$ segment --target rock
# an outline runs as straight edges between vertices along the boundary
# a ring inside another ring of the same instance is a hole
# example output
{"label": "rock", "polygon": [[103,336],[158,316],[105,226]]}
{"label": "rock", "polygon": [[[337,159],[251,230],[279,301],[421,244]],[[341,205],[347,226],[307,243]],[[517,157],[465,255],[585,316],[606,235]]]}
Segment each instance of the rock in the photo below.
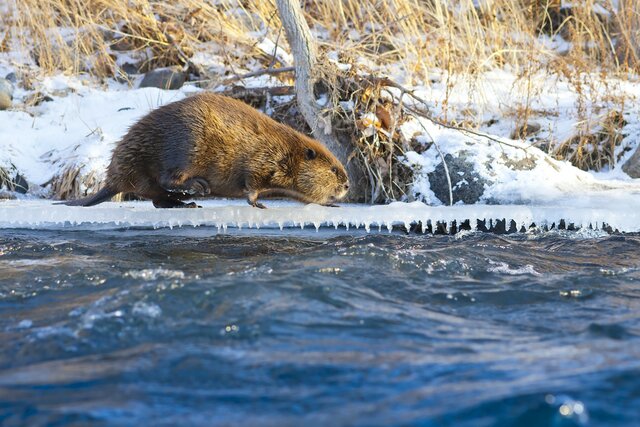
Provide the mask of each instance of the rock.
{"label": "rock", "polygon": [[122,71],[128,75],[140,74],[143,66],[139,64],[137,64],[127,63],[129,62],[125,63],[120,67]]}
{"label": "rock", "polygon": [[171,89],[173,90],[178,89],[183,85],[188,75],[177,67],[171,67],[169,68],[163,68],[150,71],[146,73],[139,87],[141,88],[146,87],[154,87],[164,89]]}
{"label": "rock", "polygon": [[9,97],[4,93],[0,92],[0,110],[6,110],[12,107],[12,101],[10,97]]}
{"label": "rock", "polygon": [[11,108],[13,96],[14,88],[13,84],[7,79],[0,78],[0,110],[5,110]]}
{"label": "rock", "polygon": [[17,173],[13,179],[6,175],[0,175],[0,188],[4,187],[9,191],[26,194],[29,188],[29,184],[23,176]]}
{"label": "rock", "polygon": [[640,178],[640,146],[629,159],[622,167],[622,170],[626,173],[632,178]]}
{"label": "rock", "polygon": [[26,194],[29,188],[29,185],[27,181],[22,175],[18,174],[16,174],[14,178],[12,183],[11,183],[13,191],[23,194]]}
{"label": "rock", "polygon": [[[487,181],[480,176],[475,169],[474,164],[467,160],[467,153],[462,150],[457,157],[453,157],[450,153],[445,155],[445,160],[451,181],[453,200],[454,204],[460,201],[466,204],[473,204],[479,201],[484,193]],[[434,171],[428,174],[430,186],[436,197],[445,205],[449,205],[449,186],[445,169],[442,162],[437,165]]]}
{"label": "rock", "polygon": [[15,73],[13,72],[9,72],[4,78],[15,85],[17,82],[17,77]]}
{"label": "rock", "polygon": [[35,106],[39,105],[43,102],[49,102],[54,101],[52,97],[44,93],[38,91],[36,92],[31,94],[27,96],[24,100],[24,104],[28,106]]}

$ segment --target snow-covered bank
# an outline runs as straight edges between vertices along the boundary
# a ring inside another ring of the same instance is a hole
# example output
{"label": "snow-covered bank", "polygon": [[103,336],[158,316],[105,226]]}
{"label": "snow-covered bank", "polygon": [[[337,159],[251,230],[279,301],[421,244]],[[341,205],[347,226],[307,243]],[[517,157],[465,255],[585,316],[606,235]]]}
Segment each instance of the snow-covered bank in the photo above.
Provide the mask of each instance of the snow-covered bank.
{"label": "snow-covered bank", "polygon": [[[0,112],[0,166],[20,174],[30,183],[32,192],[38,194],[40,186],[45,186],[69,168],[79,171],[80,193],[92,193],[103,178],[113,147],[135,121],[154,108],[183,98],[201,89],[187,85],[174,92],[152,88],[131,89],[117,83],[103,89],[77,79],[58,76],[44,78],[38,89],[48,94],[50,100],[31,107],[23,107]],[[424,150],[408,151],[401,158],[413,172],[410,199],[421,200],[433,205],[450,204],[445,177],[448,172],[453,188],[453,202],[503,204],[523,203],[544,204],[553,199],[607,189],[637,190],[638,186],[618,168],[597,175],[579,170],[567,162],[556,160],[526,142],[488,134],[483,135],[444,128],[426,119],[414,118],[403,123],[399,129],[407,140],[417,141]],[[31,93],[19,88],[16,97],[17,105],[24,101]],[[628,135],[626,145],[636,145],[638,137],[634,135]],[[631,131],[640,130],[637,121],[629,124]],[[443,155],[448,167],[445,171],[442,164]],[[91,180],[83,180],[82,176],[92,176]]]}
{"label": "snow-covered bank", "polygon": [[[102,89],[81,84],[75,79],[60,77],[46,78],[41,85],[50,95],[51,100],[33,107],[0,112],[0,167],[12,166],[32,184],[43,185],[69,166],[79,167],[81,174],[95,173],[101,178],[109,162],[111,151],[116,143],[133,123],[151,110],[167,103],[179,100],[196,89],[191,86],[184,86],[180,91],[171,91],[149,88],[130,90],[123,85],[115,85],[109,89]],[[26,91],[22,91],[17,97],[19,101],[28,95]]]}
{"label": "snow-covered bank", "polygon": [[482,221],[488,227],[491,222],[506,220],[506,228],[514,221],[518,230],[522,227],[528,228],[532,223],[542,227],[560,224],[561,219],[569,227],[602,229],[605,225],[621,232],[640,232],[640,187],[631,199],[626,192],[608,191],[581,198],[558,200],[542,205],[486,205],[428,206],[420,202],[406,203],[398,202],[382,206],[354,205],[346,204],[337,208],[278,201],[266,202],[268,209],[255,209],[241,200],[201,200],[202,209],[155,209],[150,202],[105,203],[91,208],[73,207],[54,205],[49,201],[38,200],[0,201],[0,228],[59,229],[98,229],[187,227],[194,226],[210,226],[218,229],[237,228],[267,228],[308,227],[363,228],[367,230],[391,230],[395,225],[410,229],[412,225],[419,224],[427,227],[432,224],[443,223],[450,227],[454,221],[459,225],[468,220],[473,230]]}

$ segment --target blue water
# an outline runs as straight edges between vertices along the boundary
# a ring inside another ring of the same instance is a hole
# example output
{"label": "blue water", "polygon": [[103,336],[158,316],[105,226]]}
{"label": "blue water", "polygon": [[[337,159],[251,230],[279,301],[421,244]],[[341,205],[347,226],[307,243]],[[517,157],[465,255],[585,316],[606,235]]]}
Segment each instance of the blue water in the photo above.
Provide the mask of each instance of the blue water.
{"label": "blue water", "polygon": [[2,231],[0,238],[0,425],[323,425],[527,426],[637,425],[640,415],[640,238],[636,236],[581,237],[577,232],[502,236],[478,233],[454,237],[393,234],[277,233],[238,231],[224,235],[204,228],[167,231],[60,232]]}

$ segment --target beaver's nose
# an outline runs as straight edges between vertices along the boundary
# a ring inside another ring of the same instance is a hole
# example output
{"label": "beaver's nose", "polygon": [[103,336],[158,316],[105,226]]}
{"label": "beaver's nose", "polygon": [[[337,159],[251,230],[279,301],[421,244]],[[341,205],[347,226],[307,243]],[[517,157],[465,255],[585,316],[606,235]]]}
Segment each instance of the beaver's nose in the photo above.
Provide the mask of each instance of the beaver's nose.
{"label": "beaver's nose", "polygon": [[349,190],[349,184],[348,182],[344,184],[344,188],[345,190]]}

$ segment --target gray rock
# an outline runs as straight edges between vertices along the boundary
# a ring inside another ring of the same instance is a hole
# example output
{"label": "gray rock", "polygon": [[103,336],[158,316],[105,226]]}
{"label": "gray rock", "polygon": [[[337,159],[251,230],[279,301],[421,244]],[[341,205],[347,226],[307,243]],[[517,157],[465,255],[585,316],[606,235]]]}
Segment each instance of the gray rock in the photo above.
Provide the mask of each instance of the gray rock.
{"label": "gray rock", "polygon": [[632,178],[640,178],[640,146],[629,159],[622,167],[622,170],[626,173]]}
{"label": "gray rock", "polygon": [[[445,154],[445,159],[449,172],[452,187],[453,203],[460,201],[466,204],[473,204],[479,201],[485,191],[485,187],[488,183],[485,179],[481,178],[475,169],[473,163],[467,161],[467,152],[461,152],[456,158],[449,154]],[[445,205],[449,205],[449,186],[444,166],[442,162],[437,165],[434,171],[428,174],[431,189],[439,200]]]}
{"label": "gray rock", "polygon": [[16,192],[22,194],[26,194],[29,188],[29,184],[23,176],[17,173],[14,178],[9,178],[7,175],[4,179],[1,175],[0,178],[0,188],[5,188],[9,191]]}
{"label": "gray rock", "polygon": [[154,87],[164,89],[178,89],[183,85],[188,75],[177,67],[172,67],[170,68],[163,68],[150,71],[146,73],[139,87],[141,88],[146,87]]}
{"label": "gray rock", "polygon": [[128,75],[132,75],[139,74],[141,73],[142,65],[139,64],[125,63],[121,66],[121,70]]}
{"label": "gray rock", "polygon": [[0,78],[0,110],[5,110],[11,108],[13,96],[14,88],[13,84],[7,79]]}
{"label": "gray rock", "polygon": [[5,79],[9,81],[14,84],[18,83],[17,82],[17,77],[15,73],[13,72],[9,72],[5,77]]}
{"label": "gray rock", "polygon": [[29,188],[29,185],[27,181],[22,175],[18,174],[17,173],[12,182],[13,191],[23,194],[26,194]]}

